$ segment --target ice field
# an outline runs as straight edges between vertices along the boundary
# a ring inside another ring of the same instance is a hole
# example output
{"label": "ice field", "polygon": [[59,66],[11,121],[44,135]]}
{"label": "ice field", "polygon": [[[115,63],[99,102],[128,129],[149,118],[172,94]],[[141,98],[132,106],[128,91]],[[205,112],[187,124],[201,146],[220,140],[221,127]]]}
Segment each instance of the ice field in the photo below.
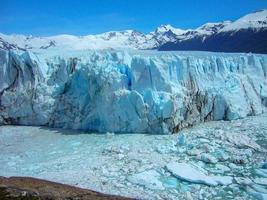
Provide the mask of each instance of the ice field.
{"label": "ice field", "polygon": [[145,134],[121,134],[107,133],[103,134],[41,127],[19,126],[0,126],[0,176],[31,176],[66,183],[77,186],[92,189],[106,193],[116,194],[143,199],[256,199],[267,199],[267,114],[262,115],[233,121],[222,121],[202,123],[192,128],[185,129],[177,134],[171,135]]}

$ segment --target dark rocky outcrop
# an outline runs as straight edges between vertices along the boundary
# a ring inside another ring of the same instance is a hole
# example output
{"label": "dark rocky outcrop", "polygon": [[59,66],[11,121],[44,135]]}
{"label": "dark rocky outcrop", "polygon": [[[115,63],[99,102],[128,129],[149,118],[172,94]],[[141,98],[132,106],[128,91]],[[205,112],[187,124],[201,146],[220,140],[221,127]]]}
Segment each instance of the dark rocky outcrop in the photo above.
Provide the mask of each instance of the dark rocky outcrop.
{"label": "dark rocky outcrop", "polygon": [[185,40],[177,40],[174,42],[169,42],[162,45],[159,49],[161,51],[173,51],[177,50],[184,51],[202,51],[225,52],[243,52],[247,53],[249,52],[256,53],[260,53],[267,54],[267,29],[262,28],[258,30],[250,29],[242,29],[238,31],[230,32],[223,32],[207,36],[204,35]]}

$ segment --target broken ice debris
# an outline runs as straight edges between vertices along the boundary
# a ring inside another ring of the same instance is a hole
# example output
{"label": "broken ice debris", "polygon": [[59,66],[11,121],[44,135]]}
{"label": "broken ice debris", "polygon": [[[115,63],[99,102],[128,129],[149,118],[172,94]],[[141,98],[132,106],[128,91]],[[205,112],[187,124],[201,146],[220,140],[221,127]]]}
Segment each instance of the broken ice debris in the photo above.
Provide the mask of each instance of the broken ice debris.
{"label": "broken ice debris", "polygon": [[186,144],[186,138],[184,134],[182,133],[180,133],[180,135],[178,137],[177,145],[181,146]]}
{"label": "broken ice debris", "polygon": [[197,158],[202,161],[206,163],[212,163],[213,164],[217,163],[217,159],[211,155],[209,154],[204,153],[202,154],[197,157]]}
{"label": "broken ice debris", "polygon": [[226,135],[227,140],[233,144],[240,148],[251,148],[255,150],[260,150],[261,148],[253,139],[243,133],[243,134],[232,132],[228,132]]}
{"label": "broken ice debris", "polygon": [[157,171],[153,170],[148,170],[150,171],[146,171],[132,175],[133,176],[128,177],[128,180],[132,183],[143,186],[146,188],[148,188],[154,190],[164,190],[164,187],[161,181],[159,181],[160,175]]}
{"label": "broken ice debris", "polygon": [[253,181],[258,184],[262,185],[266,185],[267,187],[267,178],[255,178]]}
{"label": "broken ice debris", "polygon": [[255,174],[259,176],[267,178],[267,169],[255,169]]}
{"label": "broken ice debris", "polygon": [[262,166],[263,169],[267,169],[267,160]]}
{"label": "broken ice debris", "polygon": [[186,163],[182,163],[172,162],[166,165],[167,170],[171,172],[174,176],[182,180],[194,183],[204,184],[212,186],[223,185],[228,185],[232,183],[233,178],[229,176],[209,176],[207,175],[199,169],[199,170],[192,166],[192,165]]}

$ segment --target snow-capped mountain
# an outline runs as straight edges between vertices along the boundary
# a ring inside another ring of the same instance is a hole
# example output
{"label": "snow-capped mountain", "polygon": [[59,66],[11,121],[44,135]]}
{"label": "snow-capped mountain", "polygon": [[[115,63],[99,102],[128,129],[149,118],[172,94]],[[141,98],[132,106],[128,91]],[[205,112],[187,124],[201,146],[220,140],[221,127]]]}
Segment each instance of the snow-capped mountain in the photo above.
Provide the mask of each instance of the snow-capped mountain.
{"label": "snow-capped mountain", "polygon": [[260,10],[256,12],[248,14],[235,21],[234,22],[229,24],[220,30],[220,31],[218,32],[240,31],[238,30],[247,29],[258,29],[267,28],[267,9],[263,9],[265,10]]}
{"label": "snow-capped mountain", "polygon": [[184,30],[177,28],[175,28],[168,24],[159,26],[156,30],[147,34],[135,30],[113,31],[95,35],[78,36],[68,35],[61,35],[45,37],[39,37],[20,35],[10,35],[0,34],[0,48],[5,49],[30,49],[33,51],[41,49],[77,50],[98,49],[148,49],[171,50],[197,50],[220,51],[231,51],[267,53],[267,10],[265,9],[244,16],[234,22],[228,21],[213,23],[207,23],[195,29],[190,29]]}
{"label": "snow-capped mountain", "polygon": [[109,32],[97,35],[78,36],[68,35],[61,35],[46,37],[38,37],[19,35],[8,35],[0,34],[0,38],[4,41],[9,44],[14,44],[19,47],[22,48],[35,50],[38,49],[63,49],[68,50],[70,49],[75,50],[96,49],[119,48],[139,48],[140,44],[145,42],[145,35],[139,32],[131,30],[127,30],[125,31]]}
{"label": "snow-capped mountain", "polygon": [[196,29],[196,33],[197,31],[199,35],[211,35],[216,33],[230,24],[231,24],[231,21],[223,21],[225,22],[211,23],[207,23],[203,25]]}
{"label": "snow-capped mountain", "polygon": [[168,24],[164,25],[162,25],[158,27],[155,31],[151,32],[147,35],[147,39],[152,41],[153,45],[154,43],[153,47],[156,48],[161,45],[167,42],[175,41],[176,40],[178,36],[182,35],[187,31],[181,29],[175,28]]}
{"label": "snow-capped mountain", "polygon": [[[174,41],[167,42],[158,48],[160,50],[191,50],[208,51],[231,52],[246,52],[263,53],[267,53],[267,10],[261,10],[256,12],[248,14],[233,22],[228,21],[221,23],[209,23],[198,28],[191,33],[184,33],[189,35],[186,37],[181,37]],[[197,35],[196,31],[201,32]]]}
{"label": "snow-capped mountain", "polygon": [[[226,21],[222,22],[212,23],[207,23],[195,29],[190,29],[183,31],[184,32],[176,36],[176,40],[173,40],[175,41],[179,40],[180,41],[187,40],[198,37],[202,37],[205,38],[205,37],[216,33],[223,28],[231,23],[230,21]],[[169,41],[169,42],[173,42],[174,41]],[[167,43],[166,41],[165,43]]]}

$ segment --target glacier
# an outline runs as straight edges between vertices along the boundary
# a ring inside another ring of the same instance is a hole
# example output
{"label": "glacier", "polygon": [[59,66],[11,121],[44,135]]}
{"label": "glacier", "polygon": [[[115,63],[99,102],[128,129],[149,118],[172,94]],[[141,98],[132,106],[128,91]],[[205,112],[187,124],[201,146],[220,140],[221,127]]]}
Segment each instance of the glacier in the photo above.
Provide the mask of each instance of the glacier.
{"label": "glacier", "polygon": [[35,125],[102,132],[176,133],[183,128],[192,126],[200,122],[216,120],[233,120],[263,113],[267,106],[267,55],[255,54],[236,54],[200,52],[168,52],[125,50],[111,50],[65,51],[39,50],[34,52],[14,50],[0,50],[0,124]]}

